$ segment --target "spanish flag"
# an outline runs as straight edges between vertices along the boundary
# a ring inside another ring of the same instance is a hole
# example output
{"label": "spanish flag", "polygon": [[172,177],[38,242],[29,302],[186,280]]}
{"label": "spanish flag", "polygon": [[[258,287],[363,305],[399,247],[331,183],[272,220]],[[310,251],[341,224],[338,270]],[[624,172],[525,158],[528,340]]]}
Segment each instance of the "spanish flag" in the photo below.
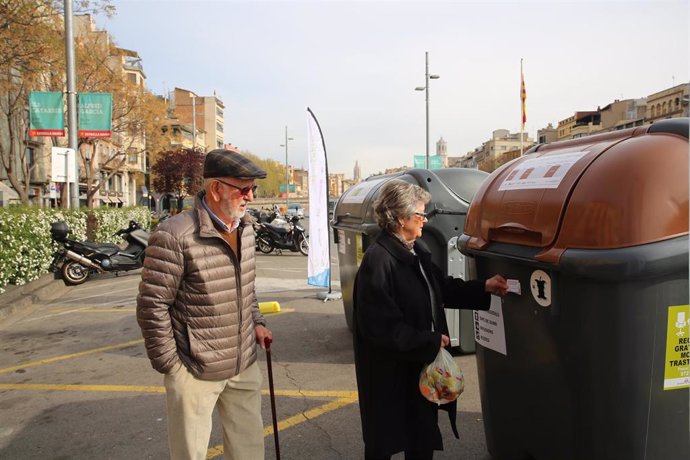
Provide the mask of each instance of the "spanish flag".
{"label": "spanish flag", "polygon": [[522,114],[522,125],[523,129],[526,122],[526,93],[524,76],[522,68],[522,58],[521,61],[521,89],[520,94]]}

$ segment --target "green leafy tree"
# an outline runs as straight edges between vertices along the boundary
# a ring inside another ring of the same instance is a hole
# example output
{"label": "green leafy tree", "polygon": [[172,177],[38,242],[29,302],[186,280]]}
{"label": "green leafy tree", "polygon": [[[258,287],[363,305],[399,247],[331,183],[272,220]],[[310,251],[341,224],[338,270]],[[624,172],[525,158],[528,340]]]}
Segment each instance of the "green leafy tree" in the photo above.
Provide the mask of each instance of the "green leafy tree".
{"label": "green leafy tree", "polygon": [[[28,142],[28,96],[31,91],[64,91],[65,79],[65,68],[62,0],[0,0],[0,174],[6,178],[24,204],[28,205],[31,173],[36,164],[30,165],[26,157]],[[110,0],[77,0],[74,4],[74,13],[102,13],[109,15],[115,12]]]}
{"label": "green leafy tree", "polygon": [[153,185],[156,191],[173,195],[177,198],[178,210],[182,209],[183,200],[188,196],[196,195],[203,187],[203,167],[205,154],[198,149],[183,148],[176,150],[170,150],[159,153],[155,162],[151,168],[153,175]]}
{"label": "green leafy tree", "polygon": [[261,198],[268,198],[277,197],[280,192],[280,184],[285,182],[285,165],[275,160],[269,159],[262,159],[246,150],[241,153],[267,172],[267,178],[256,181],[259,186],[257,190],[257,196]]}

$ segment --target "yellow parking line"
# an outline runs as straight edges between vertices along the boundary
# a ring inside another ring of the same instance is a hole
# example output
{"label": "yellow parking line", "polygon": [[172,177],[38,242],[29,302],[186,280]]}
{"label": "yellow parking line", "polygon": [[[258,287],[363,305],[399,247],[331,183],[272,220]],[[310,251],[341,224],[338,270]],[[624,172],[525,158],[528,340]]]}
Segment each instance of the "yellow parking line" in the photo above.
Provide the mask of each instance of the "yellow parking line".
{"label": "yellow parking line", "polygon": [[17,370],[65,360],[79,357],[101,352],[124,348],[134,345],[140,344],[145,341],[141,339],[139,340],[135,340],[119,344],[110,346],[101,347],[72,354],[64,355],[24,364],[0,369],[0,374],[12,372]]}
{"label": "yellow parking line", "polygon": [[[152,393],[165,393],[165,388],[161,386],[125,385],[117,385],[75,384],[38,384],[16,383],[0,383],[0,390],[24,390],[47,391],[71,391],[94,392],[129,392]],[[336,391],[326,390],[322,391],[308,390],[304,391],[294,390],[276,390],[274,395],[288,397],[327,398],[336,398],[344,400],[356,400],[358,396],[357,391]],[[262,395],[269,395],[269,390],[262,390]]]}
{"label": "yellow parking line", "polygon": [[148,386],[126,385],[113,385],[65,384],[4,384],[0,383],[0,390],[23,390],[46,391],[69,391],[92,392],[125,392],[148,393],[159,393],[164,394],[166,389],[162,386]]}
{"label": "yellow parking line", "polygon": [[[357,398],[341,398],[336,400],[283,420],[278,422],[278,430],[281,431],[305,422],[358,401]],[[212,459],[220,456],[225,452],[222,444],[208,449],[206,459]],[[264,427],[264,437],[271,435],[274,431],[272,425]]]}
{"label": "yellow parking line", "polygon": [[[358,393],[354,391],[335,391],[327,390],[323,391],[307,390],[303,391],[297,390],[276,390],[274,395],[290,397],[337,398],[337,399],[285,419],[278,422],[278,430],[282,431],[343,407],[355,403],[358,399]],[[64,391],[95,392],[127,392],[164,394],[166,389],[162,386],[123,385],[45,384],[0,384],[0,390]],[[219,445],[208,449],[206,459],[216,458],[224,453],[223,446]],[[265,426],[263,431],[264,437],[273,435],[273,425]],[[262,390],[262,395],[269,395],[269,390]]]}

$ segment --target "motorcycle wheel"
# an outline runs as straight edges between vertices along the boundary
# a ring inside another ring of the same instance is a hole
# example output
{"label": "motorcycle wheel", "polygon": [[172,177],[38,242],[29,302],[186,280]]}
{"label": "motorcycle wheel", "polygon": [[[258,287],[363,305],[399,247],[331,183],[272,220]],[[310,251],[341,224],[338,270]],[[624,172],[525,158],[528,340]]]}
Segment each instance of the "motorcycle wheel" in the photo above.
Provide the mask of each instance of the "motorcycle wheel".
{"label": "motorcycle wheel", "polygon": [[72,260],[69,260],[63,264],[61,271],[63,280],[66,285],[79,285],[85,282],[89,275],[89,269],[77,262]]}
{"label": "motorcycle wheel", "polygon": [[307,238],[303,235],[299,236],[298,248],[301,254],[305,255],[303,256],[308,256],[308,250],[309,246]]}
{"label": "motorcycle wheel", "polygon": [[272,252],[274,248],[271,244],[270,242],[270,238],[266,235],[257,235],[257,248],[258,248],[260,252],[267,254]]}

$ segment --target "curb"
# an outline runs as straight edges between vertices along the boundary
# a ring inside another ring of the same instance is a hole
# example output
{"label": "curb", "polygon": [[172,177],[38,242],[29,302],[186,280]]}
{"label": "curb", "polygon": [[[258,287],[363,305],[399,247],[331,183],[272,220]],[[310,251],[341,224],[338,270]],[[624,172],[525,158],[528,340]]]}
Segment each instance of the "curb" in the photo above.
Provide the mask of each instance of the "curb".
{"label": "curb", "polygon": [[51,300],[63,294],[67,288],[61,280],[55,280],[53,273],[48,273],[33,281],[20,286],[12,285],[5,286],[6,292],[0,295],[0,321],[1,321],[38,302],[47,300]]}

